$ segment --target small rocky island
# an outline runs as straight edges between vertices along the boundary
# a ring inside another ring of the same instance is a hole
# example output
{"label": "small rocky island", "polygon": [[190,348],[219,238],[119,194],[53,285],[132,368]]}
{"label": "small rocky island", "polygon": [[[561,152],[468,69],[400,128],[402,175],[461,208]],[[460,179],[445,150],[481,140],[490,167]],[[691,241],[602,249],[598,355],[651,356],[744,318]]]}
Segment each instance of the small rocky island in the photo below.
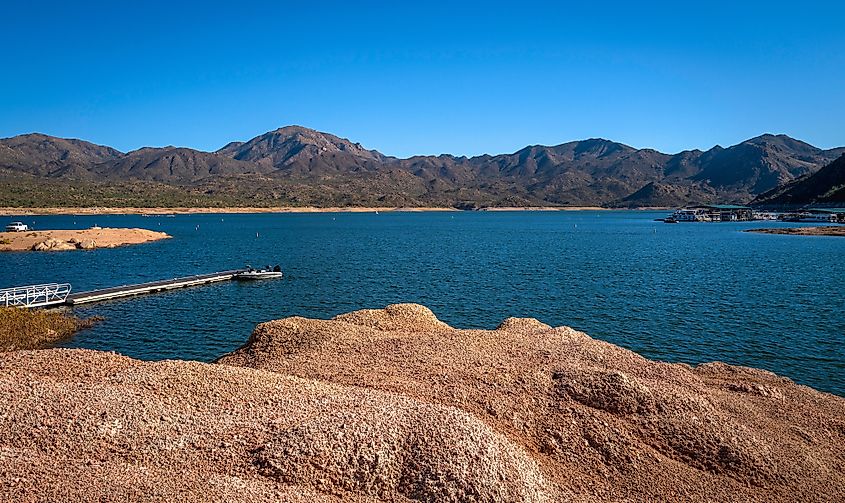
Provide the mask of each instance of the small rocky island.
{"label": "small rocky island", "polygon": [[259,325],[245,346],[211,364],[189,361],[141,361],[107,352],[61,349],[0,353],[0,492],[11,501],[170,500],[195,501],[611,501],[844,501],[845,493],[845,399],[820,392],[765,371],[716,363],[694,366],[656,362],[567,327],[553,328],[533,319],[507,319],[495,330],[458,330],[441,322],[424,306],[406,304],[342,314],[329,321],[292,317]]}
{"label": "small rocky island", "polygon": [[745,231],[748,232],[771,234],[795,235],[814,236],[841,236],[845,237],[845,226],[819,226],[817,227],[806,227],[784,228],[770,228],[752,229]]}
{"label": "small rocky island", "polygon": [[93,227],[85,230],[49,230],[14,232],[0,232],[0,251],[51,251],[86,250],[98,248],[112,248],[120,246],[137,244],[170,238],[166,233],[137,228],[109,228]]}

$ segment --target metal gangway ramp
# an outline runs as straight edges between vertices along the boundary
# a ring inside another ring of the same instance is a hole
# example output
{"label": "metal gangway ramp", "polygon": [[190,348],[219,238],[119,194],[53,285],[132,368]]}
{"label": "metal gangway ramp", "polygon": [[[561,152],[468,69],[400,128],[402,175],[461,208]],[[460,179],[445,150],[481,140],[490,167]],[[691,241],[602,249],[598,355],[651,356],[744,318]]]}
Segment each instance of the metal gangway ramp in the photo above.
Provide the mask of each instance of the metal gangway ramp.
{"label": "metal gangway ramp", "polygon": [[51,283],[45,284],[0,289],[0,306],[9,307],[20,307],[31,308],[62,304],[66,303],[68,297],[71,291],[71,285],[68,283]]}

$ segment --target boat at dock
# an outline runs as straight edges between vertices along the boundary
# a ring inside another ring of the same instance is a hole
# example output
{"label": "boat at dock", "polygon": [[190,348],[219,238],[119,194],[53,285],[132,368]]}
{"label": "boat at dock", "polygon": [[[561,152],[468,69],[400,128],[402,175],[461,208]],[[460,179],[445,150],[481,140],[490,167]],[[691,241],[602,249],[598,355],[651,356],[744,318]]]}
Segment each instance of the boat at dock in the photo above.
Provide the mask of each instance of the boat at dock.
{"label": "boat at dock", "polygon": [[241,280],[256,280],[277,278],[284,277],[279,264],[274,267],[267,266],[263,268],[257,269],[250,267],[234,276],[234,279]]}

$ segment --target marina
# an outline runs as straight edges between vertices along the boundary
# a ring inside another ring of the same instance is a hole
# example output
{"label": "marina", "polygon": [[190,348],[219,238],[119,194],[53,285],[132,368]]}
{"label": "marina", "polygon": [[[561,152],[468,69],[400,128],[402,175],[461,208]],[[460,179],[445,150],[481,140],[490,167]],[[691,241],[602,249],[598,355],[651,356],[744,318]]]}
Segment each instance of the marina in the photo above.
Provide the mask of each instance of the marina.
{"label": "marina", "polygon": [[722,204],[716,205],[698,205],[681,208],[674,211],[670,216],[658,220],[667,223],[692,222],[738,222],[761,221],[774,221],[824,223],[845,223],[845,209],[839,208],[809,208],[787,212],[781,212],[756,210],[749,206]]}

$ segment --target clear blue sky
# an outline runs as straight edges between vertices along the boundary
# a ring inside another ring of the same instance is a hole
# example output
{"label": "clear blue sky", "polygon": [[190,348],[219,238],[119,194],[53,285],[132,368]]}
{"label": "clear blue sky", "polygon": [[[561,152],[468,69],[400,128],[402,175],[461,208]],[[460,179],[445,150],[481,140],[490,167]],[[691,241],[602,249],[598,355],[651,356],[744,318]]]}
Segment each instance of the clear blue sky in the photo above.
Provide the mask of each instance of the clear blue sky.
{"label": "clear blue sky", "polygon": [[292,123],[334,133],[391,155],[452,153],[467,155],[510,152],[529,144],[553,144],[595,136],[668,152],[732,144],[764,132],[785,133],[822,147],[845,146],[845,8],[842,3],[712,2],[580,2],[570,5],[524,1],[451,4],[375,2],[240,2],[227,5],[210,2],[63,2],[7,2],[3,7],[0,77],[0,137],[35,131],[107,144],[123,150],[172,144],[208,150]]}

